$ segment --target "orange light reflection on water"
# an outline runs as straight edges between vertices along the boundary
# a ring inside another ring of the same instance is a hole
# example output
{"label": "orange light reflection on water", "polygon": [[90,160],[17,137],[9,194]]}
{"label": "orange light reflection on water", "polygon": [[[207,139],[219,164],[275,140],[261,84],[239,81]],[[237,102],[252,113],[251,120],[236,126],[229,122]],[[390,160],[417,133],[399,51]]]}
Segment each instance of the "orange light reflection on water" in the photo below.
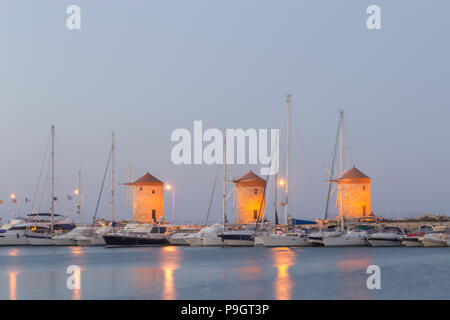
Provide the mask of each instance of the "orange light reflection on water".
{"label": "orange light reflection on water", "polygon": [[162,299],[172,300],[176,298],[176,289],[174,283],[174,272],[179,266],[178,262],[180,257],[180,251],[178,247],[174,246],[166,246],[162,248],[162,260],[164,261],[161,267],[164,273],[164,283],[163,288]]}
{"label": "orange light reflection on water", "polygon": [[296,253],[292,250],[286,247],[278,247],[272,249],[272,256],[274,260],[274,264],[277,270],[277,276],[274,281],[274,285],[275,297],[278,300],[289,300],[291,297],[292,289],[293,285],[289,273],[289,269],[294,263],[294,258],[296,257]]}
{"label": "orange light reflection on water", "polygon": [[8,271],[9,281],[9,300],[17,300],[17,275],[20,273],[17,271],[12,270],[14,271]]}

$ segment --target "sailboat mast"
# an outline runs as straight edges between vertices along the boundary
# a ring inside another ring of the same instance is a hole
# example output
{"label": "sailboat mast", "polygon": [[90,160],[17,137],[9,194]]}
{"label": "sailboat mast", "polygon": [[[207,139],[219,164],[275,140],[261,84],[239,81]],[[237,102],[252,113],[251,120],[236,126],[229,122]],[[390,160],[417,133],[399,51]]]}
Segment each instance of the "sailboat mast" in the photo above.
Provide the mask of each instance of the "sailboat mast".
{"label": "sailboat mast", "polygon": [[112,136],[112,147],[111,151],[112,157],[111,176],[111,185],[112,183],[111,190],[111,200],[112,218],[112,226],[114,230],[115,207],[115,196],[114,192],[115,180],[115,134],[113,131]]}
{"label": "sailboat mast", "polygon": [[286,131],[286,166],[285,171],[286,175],[285,188],[285,203],[284,201],[285,209],[285,215],[286,227],[288,230],[288,203],[289,171],[289,155],[290,133],[290,123],[291,101],[291,95],[288,94],[286,100],[287,104]]}
{"label": "sailboat mast", "polygon": [[341,226],[343,232],[344,230],[344,220],[343,199],[344,184],[343,177],[344,171],[343,162],[343,118],[344,112],[340,111],[339,125],[340,153],[340,193],[339,191],[340,196],[340,200],[339,213],[341,221]]}
{"label": "sailboat mast", "polygon": [[55,169],[54,171],[55,164],[54,157],[55,159],[54,146],[54,137],[55,127],[53,124],[51,127],[51,231],[53,231],[54,227],[54,210],[55,192],[54,183],[55,179],[54,177]]}
{"label": "sailboat mast", "polygon": [[226,164],[226,137],[224,134],[223,153],[223,164],[224,162],[223,169],[223,190],[222,201],[223,221],[223,232],[225,232],[226,214],[226,191],[227,193],[226,186],[227,171]]}
{"label": "sailboat mast", "polygon": [[81,185],[81,170],[79,170],[78,175],[78,207],[80,211],[79,212],[79,222],[80,224],[84,224],[84,220],[83,213],[84,215],[83,208],[82,194]]}

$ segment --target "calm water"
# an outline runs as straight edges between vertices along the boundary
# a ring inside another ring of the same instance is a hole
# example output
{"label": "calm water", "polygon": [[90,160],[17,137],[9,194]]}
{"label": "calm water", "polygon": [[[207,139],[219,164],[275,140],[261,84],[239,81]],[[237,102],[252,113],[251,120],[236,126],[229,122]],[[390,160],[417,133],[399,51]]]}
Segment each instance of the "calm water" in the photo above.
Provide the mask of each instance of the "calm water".
{"label": "calm water", "polygon": [[[450,248],[230,248],[152,247],[138,248],[109,248],[53,247],[41,248],[33,247],[11,248],[2,247],[0,251],[0,299],[7,299],[450,299]],[[374,264],[381,267],[381,290],[368,290],[366,284],[367,278],[366,267]],[[81,290],[70,290],[66,288],[67,275],[66,270],[69,265],[81,266]]]}

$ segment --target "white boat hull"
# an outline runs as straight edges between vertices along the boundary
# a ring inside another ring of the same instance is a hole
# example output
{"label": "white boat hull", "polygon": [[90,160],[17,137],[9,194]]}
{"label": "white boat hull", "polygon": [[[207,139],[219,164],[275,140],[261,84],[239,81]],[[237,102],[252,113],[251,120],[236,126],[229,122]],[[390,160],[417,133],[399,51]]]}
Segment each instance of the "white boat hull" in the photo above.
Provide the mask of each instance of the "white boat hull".
{"label": "white boat hull", "polygon": [[422,247],[424,246],[420,238],[414,237],[403,238],[402,244],[407,247]]}
{"label": "white boat hull", "polygon": [[169,238],[169,240],[168,240],[171,245],[188,245],[187,241],[183,238],[173,238],[175,239]]}
{"label": "white boat hull", "polygon": [[223,241],[223,245],[228,246],[254,246],[254,241],[248,240],[237,240],[227,239]]}
{"label": "white boat hull", "polygon": [[223,246],[224,244],[221,238],[217,236],[205,236],[207,237],[202,237],[203,241],[203,246]]}
{"label": "white boat hull", "polygon": [[26,246],[30,245],[30,243],[27,237],[26,238],[24,234],[19,234],[19,236],[16,234],[11,234],[3,233],[1,237],[0,238],[0,246]]}
{"label": "white boat hull", "polygon": [[77,244],[75,239],[69,238],[54,238],[53,241],[54,245],[59,246],[76,246]]}
{"label": "white boat hull", "polygon": [[101,235],[97,235],[93,236],[88,236],[78,237],[76,240],[76,245],[79,246],[104,246],[107,244],[106,243]]}
{"label": "white boat hull", "polygon": [[311,246],[312,244],[306,237],[294,236],[284,236],[271,235],[267,236],[261,236],[261,239],[265,247],[294,247]]}
{"label": "white boat hull", "polygon": [[201,237],[197,237],[195,238],[187,238],[185,239],[186,241],[189,245],[194,247],[203,246],[203,239]]}
{"label": "white boat hull", "polygon": [[322,238],[325,247],[335,247],[356,246],[368,246],[369,244],[365,236],[361,235],[347,235],[343,234],[345,235],[333,236],[335,237],[330,236],[326,236]]}
{"label": "white boat hull", "polygon": [[402,246],[402,242],[401,239],[369,239],[368,241],[371,247],[398,247]]}
{"label": "white boat hull", "polygon": [[424,246],[425,247],[445,247],[447,246],[447,242],[445,241],[434,240],[428,239],[424,239],[423,238],[422,243]]}
{"label": "white boat hull", "polygon": [[255,236],[254,241],[254,246],[264,246],[264,243],[261,236]]}
{"label": "white boat hull", "polygon": [[29,242],[31,246],[53,246],[54,244],[53,239],[50,237],[39,237],[31,236],[33,237],[28,237]]}

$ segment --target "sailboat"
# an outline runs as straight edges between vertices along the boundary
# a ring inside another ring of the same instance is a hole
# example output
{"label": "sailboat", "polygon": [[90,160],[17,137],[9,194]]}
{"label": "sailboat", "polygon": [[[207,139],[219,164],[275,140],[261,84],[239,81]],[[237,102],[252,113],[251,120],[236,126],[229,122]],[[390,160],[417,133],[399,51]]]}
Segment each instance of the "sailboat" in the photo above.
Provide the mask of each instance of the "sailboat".
{"label": "sailboat", "polygon": [[56,235],[55,230],[55,198],[55,178],[54,174],[55,170],[55,156],[54,139],[55,127],[53,124],[51,127],[51,191],[50,214],[50,224],[48,228],[40,228],[34,227],[29,230],[25,232],[25,236],[28,240],[30,245],[35,246],[50,246],[54,244],[52,237]]}
{"label": "sailboat", "polygon": [[227,174],[226,151],[226,139],[224,135],[223,146],[223,179],[222,202],[222,225],[220,231],[220,225],[216,225],[211,227],[202,231],[201,229],[201,234],[200,239],[196,239],[188,240],[187,241],[191,246],[199,243],[199,240],[203,246],[224,246],[224,240],[221,236],[226,232],[226,205],[227,191],[226,184]]}
{"label": "sailboat", "polygon": [[[365,246],[369,245],[367,238],[367,235],[373,230],[369,228],[358,227],[345,231],[344,208],[343,202],[344,196],[344,180],[345,176],[344,171],[344,157],[343,152],[344,148],[343,143],[343,119],[344,113],[342,110],[340,113],[338,129],[339,137],[339,158],[340,172],[339,177],[336,181],[338,185],[339,209],[339,214],[341,225],[341,229],[323,233],[322,238],[323,245],[326,247],[357,246]],[[335,156],[333,154],[333,167],[334,169]],[[336,154],[337,143],[334,150]],[[329,201],[329,193],[328,195],[327,201]],[[336,143],[338,139],[336,137]],[[328,208],[328,202],[327,204],[327,210]]]}
{"label": "sailboat", "polygon": [[[288,211],[289,177],[289,163],[290,129],[291,95],[287,95],[286,100],[286,158],[285,169],[286,173],[284,189],[284,204],[286,227],[286,232],[279,234],[274,233],[267,235],[260,235],[258,240],[262,242],[266,247],[293,246],[310,246],[311,244],[303,233],[289,232],[289,226],[288,217],[289,209]],[[275,213],[276,211],[276,203],[275,205]],[[277,215],[276,213],[276,221],[277,219]],[[273,191],[276,193],[276,190]],[[276,186],[276,180],[275,183]]]}
{"label": "sailboat", "polygon": [[[115,173],[115,135],[113,131],[112,136],[112,142],[110,152],[110,156],[108,159],[103,179],[102,188],[101,188],[97,202],[96,209],[94,216],[94,220],[92,224],[91,232],[79,235],[75,238],[76,244],[79,246],[105,246],[106,242],[104,236],[110,233],[114,232],[115,205],[114,199]],[[103,189],[103,186],[106,178],[110,159],[111,161],[111,217],[112,219],[111,226],[103,226],[99,228],[93,228]]]}

